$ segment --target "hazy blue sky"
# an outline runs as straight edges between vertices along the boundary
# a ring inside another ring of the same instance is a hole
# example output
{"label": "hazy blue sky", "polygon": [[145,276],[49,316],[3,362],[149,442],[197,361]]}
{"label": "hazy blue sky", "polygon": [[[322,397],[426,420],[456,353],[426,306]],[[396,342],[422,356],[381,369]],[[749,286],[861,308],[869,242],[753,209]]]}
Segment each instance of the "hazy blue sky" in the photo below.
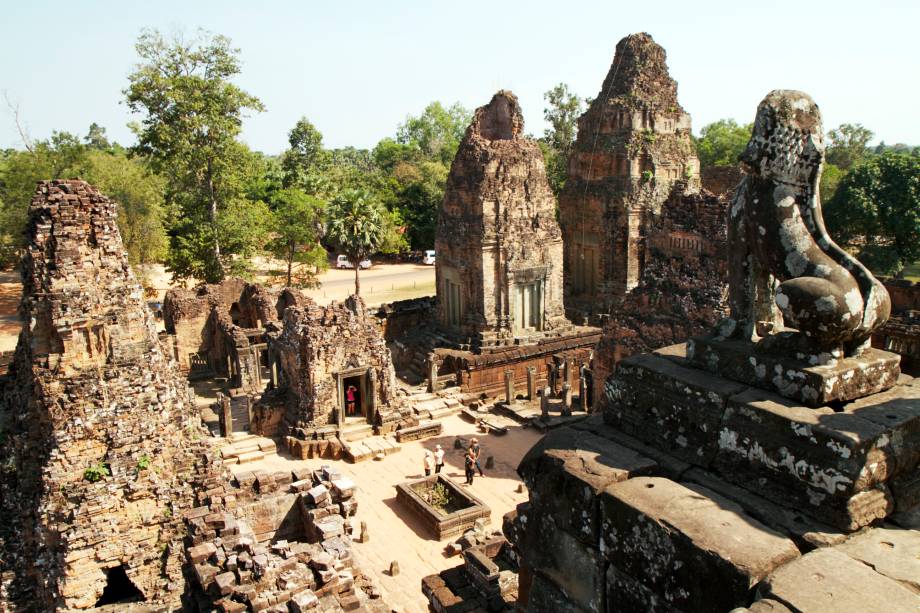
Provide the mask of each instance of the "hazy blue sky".
{"label": "hazy blue sky", "polygon": [[[199,27],[229,36],[242,51],[243,71],[237,82],[264,102],[268,111],[246,119],[243,138],[253,148],[274,154],[286,147],[286,132],[304,114],[323,132],[327,146],[371,147],[383,136],[393,135],[407,114],[418,114],[430,101],[459,102],[471,108],[485,104],[497,89],[512,89],[520,99],[529,133],[542,134],[543,92],[562,81],[582,96],[596,96],[612,60],[615,43],[630,32],[647,31],[666,48],[671,75],[678,80],[680,102],[692,115],[695,129],[725,116],[750,122],[758,102],[772,88],[796,88],[810,93],[822,108],[826,127],[858,121],[876,132],[876,140],[920,145],[920,1],[846,1],[672,2],[630,1],[582,2],[570,0],[414,2],[200,1],[6,1],[0,15],[0,86],[19,106],[33,138],[47,138],[54,129],[83,133],[93,120],[107,127],[110,136],[122,143],[133,142],[121,93],[136,60],[133,44],[142,27],[192,32]],[[0,107],[0,148],[20,144],[10,113]]]}

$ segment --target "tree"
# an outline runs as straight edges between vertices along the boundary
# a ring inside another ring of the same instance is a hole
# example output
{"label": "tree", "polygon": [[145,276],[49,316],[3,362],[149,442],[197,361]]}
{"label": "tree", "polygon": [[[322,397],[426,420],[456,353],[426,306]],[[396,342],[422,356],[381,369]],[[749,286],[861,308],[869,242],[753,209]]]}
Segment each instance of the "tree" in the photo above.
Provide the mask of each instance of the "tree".
{"label": "tree", "polygon": [[423,155],[430,160],[437,160],[449,166],[452,162],[467,127],[472,119],[472,113],[457,102],[445,109],[440,102],[436,101],[429,104],[419,117],[409,116],[403,124],[399,126],[396,139],[398,143],[417,146]]}
{"label": "tree", "polygon": [[94,150],[89,153],[85,179],[118,203],[118,224],[131,265],[144,266],[162,261],[166,254],[167,238],[164,223],[166,214],[164,196],[166,185],[165,179],[151,172],[140,158],[129,159],[123,151],[115,153]]}
{"label": "tree", "polygon": [[326,233],[327,239],[349,258],[355,269],[355,294],[360,294],[359,272],[360,262],[376,251],[385,237],[385,208],[366,190],[349,189],[342,192],[331,201],[327,213],[327,226]]}
{"label": "tree", "polygon": [[577,121],[584,109],[584,100],[571,92],[565,83],[561,83],[544,93],[544,98],[548,105],[544,110],[544,118],[551,126],[545,129],[542,141],[548,177],[553,190],[557,195],[562,189],[567,175],[568,161],[577,133]]}
{"label": "tree", "polygon": [[281,162],[284,188],[296,187],[314,195],[321,191],[322,174],[328,165],[330,155],[322,147],[322,134],[303,116],[288,134],[289,149],[284,152]]}
{"label": "tree", "polygon": [[287,287],[314,287],[318,285],[317,273],[328,266],[326,252],[319,242],[324,233],[324,216],[326,203],[295,188],[287,188],[276,193],[272,202],[273,211],[272,238],[268,245],[269,251],[277,258],[284,261],[286,266],[285,275]]}
{"label": "tree", "polygon": [[874,136],[873,132],[859,124],[846,124],[842,124],[836,129],[829,131],[827,135],[828,141],[826,149],[826,161],[845,171],[862,161],[869,150],[868,143]]}
{"label": "tree", "polygon": [[106,129],[94,122],[90,126],[87,134],[84,138],[85,143],[90,149],[99,150],[106,150],[111,148],[112,146],[106,135]]}
{"label": "tree", "polygon": [[86,175],[88,161],[86,148],[75,135],[65,132],[53,132],[50,140],[23,143],[28,146],[25,151],[7,151],[0,177],[0,265],[12,265],[16,260],[18,251],[24,244],[24,231],[27,223],[29,206],[38,181],[73,177]]}
{"label": "tree", "polygon": [[245,110],[265,110],[261,102],[232,83],[230,79],[240,73],[239,50],[231,47],[229,39],[200,32],[194,40],[187,42],[178,37],[168,42],[157,30],[145,30],[135,46],[142,62],[129,77],[130,86],[124,91],[129,109],[144,116],[141,123],[133,126],[139,142],[131,151],[148,157],[154,169],[167,177],[167,200],[179,210],[170,231],[170,246],[167,266],[176,278],[198,277],[208,282],[218,282],[230,274],[248,271],[250,257],[260,245],[265,229],[259,218],[267,209],[263,203],[251,201],[245,197],[246,176],[256,168],[252,153],[237,140]]}
{"label": "tree", "polygon": [[825,207],[825,217],[829,233],[842,245],[857,252],[860,260],[875,272],[882,274],[899,274],[907,264],[920,260],[920,158],[888,152],[878,156],[870,157],[847,173],[840,182],[835,194]]}
{"label": "tree", "polygon": [[700,137],[695,140],[701,169],[710,166],[733,165],[737,164],[739,156],[744,150],[751,136],[753,124],[739,125],[734,119],[723,119],[712,123],[702,128]]}

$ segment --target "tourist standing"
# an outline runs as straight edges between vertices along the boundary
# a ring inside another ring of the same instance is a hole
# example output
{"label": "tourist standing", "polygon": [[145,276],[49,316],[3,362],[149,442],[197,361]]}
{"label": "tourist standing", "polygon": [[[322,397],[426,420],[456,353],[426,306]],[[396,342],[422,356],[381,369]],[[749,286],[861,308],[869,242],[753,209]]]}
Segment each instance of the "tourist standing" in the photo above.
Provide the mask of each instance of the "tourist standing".
{"label": "tourist standing", "polygon": [[356,395],[357,389],[354,385],[349,385],[346,391],[346,416],[351,417],[356,415]]}
{"label": "tourist standing", "polygon": [[440,473],[443,467],[444,463],[444,451],[439,443],[435,448],[434,456],[435,464],[435,473]]}
{"label": "tourist standing", "polygon": [[475,467],[476,461],[472,448],[470,448],[465,455],[465,463],[466,485],[472,485],[476,471]]}
{"label": "tourist standing", "polygon": [[434,459],[431,451],[426,450],[424,457],[424,471],[426,477],[431,475],[434,467]]}
{"label": "tourist standing", "polygon": [[480,460],[481,454],[481,448],[478,439],[474,437],[471,440],[470,448],[469,449],[471,453],[475,463],[475,467],[478,471],[480,476],[484,478],[484,475]]}

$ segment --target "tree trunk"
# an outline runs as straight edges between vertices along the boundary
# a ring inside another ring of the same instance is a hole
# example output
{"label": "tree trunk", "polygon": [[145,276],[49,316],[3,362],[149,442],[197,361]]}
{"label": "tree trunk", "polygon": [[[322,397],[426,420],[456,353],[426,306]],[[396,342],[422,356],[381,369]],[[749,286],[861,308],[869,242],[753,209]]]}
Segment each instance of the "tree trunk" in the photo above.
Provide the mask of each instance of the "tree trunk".
{"label": "tree trunk", "polygon": [[213,257],[218,268],[220,280],[224,279],[224,273],[220,258],[221,253],[219,237],[217,231],[217,221],[218,209],[212,172],[212,163],[209,158],[207,165],[207,179],[209,194],[209,220],[214,231]]}
{"label": "tree trunk", "polygon": [[295,252],[296,247],[292,244],[289,245],[287,264],[287,287],[292,287],[292,263],[294,258]]}
{"label": "tree trunk", "polygon": [[359,273],[360,267],[360,262],[356,261],[354,265],[355,269],[355,295],[359,295],[360,293]]}

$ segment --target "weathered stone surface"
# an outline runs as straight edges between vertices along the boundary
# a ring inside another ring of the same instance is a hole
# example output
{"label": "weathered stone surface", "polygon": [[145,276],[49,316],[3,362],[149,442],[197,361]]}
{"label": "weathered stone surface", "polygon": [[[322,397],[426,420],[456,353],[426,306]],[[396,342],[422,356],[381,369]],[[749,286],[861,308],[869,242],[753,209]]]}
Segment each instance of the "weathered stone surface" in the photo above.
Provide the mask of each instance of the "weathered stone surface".
{"label": "weathered stone surface", "polygon": [[638,477],[609,486],[601,495],[602,545],[604,556],[622,573],[637,580],[663,600],[664,605],[680,610],[725,611],[745,603],[749,590],[777,567],[797,557],[799,552],[791,541],[746,514],[740,506],[701,486],[686,486],[658,477]]}
{"label": "weathered stone surface", "polygon": [[763,599],[755,602],[749,607],[746,609],[752,613],[793,613],[790,609],[781,603],[771,599]]}
{"label": "weathered stone surface", "polygon": [[791,497],[809,514],[840,528],[852,530],[885,516],[892,510],[890,494],[884,484],[889,472],[883,447],[888,441],[884,428],[852,413],[835,413],[831,408],[811,409],[761,390],[751,389],[730,399],[719,433],[719,453],[713,464],[722,475],[744,486],[779,497]]}
{"label": "weathered stone surface", "polygon": [[605,384],[606,404],[604,408],[604,419],[608,423],[688,462],[704,466],[710,463],[718,451],[718,440],[715,435],[719,430],[728,399],[746,389],[743,385],[694,369],[686,368],[664,358],[646,354],[629,357],[620,363],[616,372]]}
{"label": "weathered stone surface", "polygon": [[557,526],[566,530],[589,545],[596,543],[599,536],[598,513],[598,493],[609,485],[635,476],[652,474],[657,464],[633,450],[585,431],[564,428],[549,432],[523,458],[518,468],[518,472],[529,489],[531,501],[553,515]]}
{"label": "weathered stone surface", "polygon": [[871,348],[867,349],[857,357],[837,359],[822,365],[802,354],[801,358],[782,352],[754,350],[751,344],[736,340],[727,340],[715,337],[703,336],[691,339],[688,343],[687,358],[696,367],[719,373],[726,378],[771,391],[811,407],[820,407],[832,402],[853,400],[888,389],[897,383],[900,372],[899,355]]}
{"label": "weathered stone surface", "polygon": [[920,595],[920,531],[899,529],[892,527],[879,527],[866,530],[855,535],[844,543],[833,548],[854,559],[862,562],[877,572],[901,583],[916,593]]}
{"label": "weathered stone surface", "polygon": [[[734,196],[729,223],[730,317],[717,335],[732,335],[747,343],[793,358],[800,353],[822,362],[821,355],[837,358],[863,356],[871,334],[887,321],[892,305],[886,289],[870,272],[829,237],[823,220],[819,186],[825,148],[821,114],[815,102],[803,91],[773,90],[759,104],[751,138],[740,158],[745,175]],[[878,382],[853,375],[858,380],[838,386],[851,389],[849,398],[858,397],[859,385],[867,385],[866,392],[878,391]]]}
{"label": "weathered stone surface", "polygon": [[560,222],[565,238],[566,306],[574,317],[613,312],[612,306],[638,283],[646,250],[643,234],[672,192],[696,191],[699,187],[699,166],[690,137],[691,120],[677,100],[677,83],[669,76],[665,52],[646,32],[628,36],[619,41],[612,64],[599,93],[579,121],[578,135],[569,159],[568,177],[560,198]]}
{"label": "weathered stone surface", "polygon": [[523,136],[523,117],[516,98],[511,92],[499,91],[487,105],[477,109],[456,154],[447,183],[438,221],[436,275],[440,323],[448,330],[478,347],[510,344],[519,338],[539,339],[549,332],[556,334],[572,327],[563,313],[562,237],[555,215],[555,200],[546,177],[543,156],[537,143]]}
{"label": "weathered stone surface", "polygon": [[823,613],[827,611],[858,611],[868,613],[906,613],[920,611],[920,596],[901,584],[876,572],[869,567],[834,549],[820,549],[807,554],[799,559],[780,568],[768,577],[756,590],[760,596],[777,600],[802,613]]}
{"label": "weathered stone surface", "polygon": [[793,540],[801,551],[809,551],[814,548],[832,546],[844,542],[847,537],[846,533],[814,519],[795,507],[783,506],[781,502],[762,497],[750,490],[731,483],[710,472],[694,467],[683,473],[682,480],[698,484],[741,505],[749,515],[773,529]]}
{"label": "weathered stone surface", "polygon": [[193,416],[188,386],[158,340],[156,325],[128,261],[117,224],[117,205],[86,182],[76,180],[41,182],[30,205],[26,248],[22,262],[23,292],[20,313],[26,322],[8,375],[0,384],[0,417],[4,430],[0,458],[6,469],[0,472],[0,538],[6,546],[0,557],[5,586],[11,573],[9,598],[40,610],[93,607],[102,594],[111,573],[124,573],[149,603],[176,604],[181,593],[183,514],[199,504],[194,489],[201,487],[215,458]]}

